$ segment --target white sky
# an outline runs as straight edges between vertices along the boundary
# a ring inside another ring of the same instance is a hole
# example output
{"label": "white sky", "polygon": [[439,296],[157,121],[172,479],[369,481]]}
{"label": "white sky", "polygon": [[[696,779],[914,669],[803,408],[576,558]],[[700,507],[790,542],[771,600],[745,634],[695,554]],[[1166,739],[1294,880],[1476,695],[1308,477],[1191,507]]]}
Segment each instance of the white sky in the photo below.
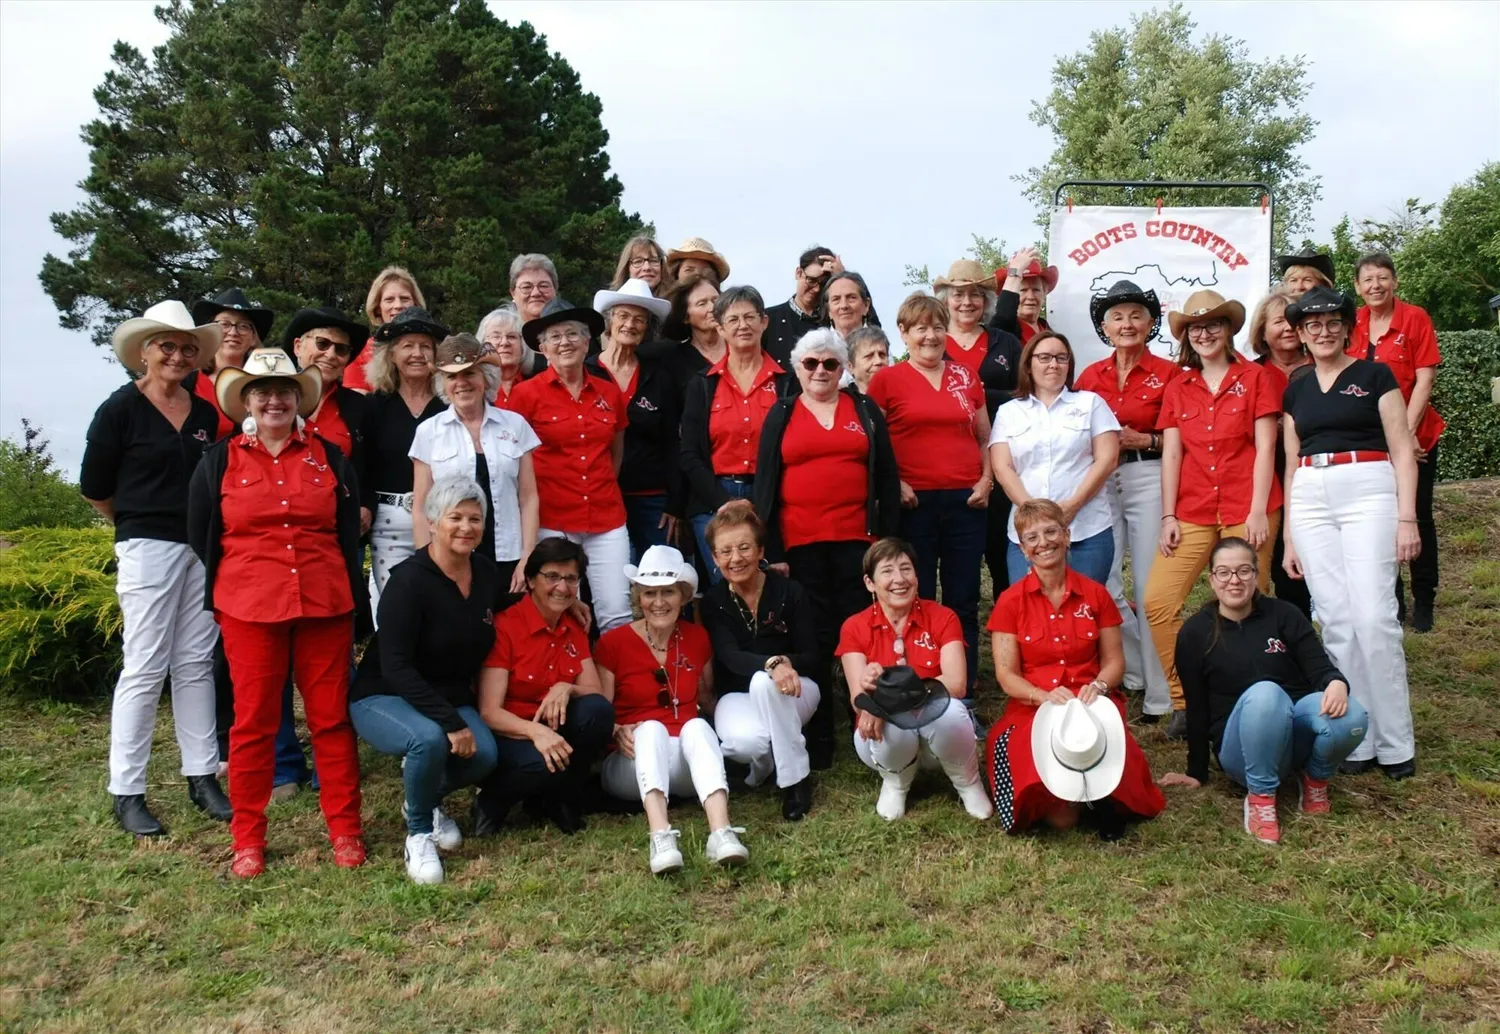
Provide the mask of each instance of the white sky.
{"label": "white sky", "polygon": [[[971,231],[1004,239],[1012,247],[1044,237],[1011,175],[1046,161],[1052,141],[1025,116],[1048,90],[1053,59],[1087,47],[1089,32],[1125,25],[1141,3],[799,3],[490,3],[502,19],[531,22],[581,75],[583,87],[601,98],[613,169],[625,185],[624,205],[653,222],[667,247],[690,235],[704,235],[731,260],[731,282],[753,282],[773,304],[788,295],[797,254],[814,241],[834,248],[869,281],[879,312],[891,316],[904,295],[903,265],[927,263],[938,273],[966,250]],[[1321,125],[1304,155],[1324,182],[1314,230],[1322,238],[1342,214],[1380,218],[1412,196],[1435,202],[1500,151],[1500,3],[1224,3],[1187,5],[1201,30],[1240,37],[1255,59],[1302,53],[1313,85],[1308,111]],[[91,93],[106,71],[113,42],[122,38],[147,51],[166,37],[148,1],[0,2],[0,333],[0,434],[17,435],[22,415],[42,422],[60,462],[74,478],[93,408],[123,379],[120,369],[82,334],[63,331],[36,277],[45,252],[66,253],[47,216],[77,206],[88,159],[78,129],[96,114]],[[586,303],[589,291],[565,283],[564,294]]]}

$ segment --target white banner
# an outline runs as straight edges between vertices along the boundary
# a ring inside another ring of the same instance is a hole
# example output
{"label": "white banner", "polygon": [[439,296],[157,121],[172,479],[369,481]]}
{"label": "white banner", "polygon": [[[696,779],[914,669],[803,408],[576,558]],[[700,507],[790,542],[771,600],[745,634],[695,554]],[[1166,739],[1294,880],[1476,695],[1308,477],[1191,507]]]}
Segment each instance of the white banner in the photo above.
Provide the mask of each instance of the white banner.
{"label": "white banner", "polygon": [[1188,296],[1199,289],[1211,289],[1246,306],[1246,326],[1236,338],[1236,345],[1249,355],[1248,328],[1250,314],[1268,289],[1271,266],[1271,217],[1258,206],[1242,208],[1167,207],[1059,207],[1051,215],[1048,260],[1059,268],[1059,284],[1046,300],[1048,324],[1068,337],[1082,367],[1107,355],[1110,347],[1099,338],[1090,316],[1090,300],[1120,280],[1130,280],[1144,290],[1154,290],[1162,304],[1163,316],[1159,334],[1151,343],[1152,351],[1171,359],[1176,351],[1165,313],[1180,310]]}

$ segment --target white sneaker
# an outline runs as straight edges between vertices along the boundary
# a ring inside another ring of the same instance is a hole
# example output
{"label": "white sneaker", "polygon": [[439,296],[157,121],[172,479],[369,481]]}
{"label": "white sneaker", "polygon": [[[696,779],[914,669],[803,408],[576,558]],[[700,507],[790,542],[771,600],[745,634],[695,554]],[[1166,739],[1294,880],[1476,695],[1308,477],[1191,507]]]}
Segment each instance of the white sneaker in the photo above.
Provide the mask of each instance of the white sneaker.
{"label": "white sneaker", "polygon": [[967,787],[956,787],[960,799],[966,811],[971,817],[982,821],[991,818],[994,813],[993,804],[984,788],[982,780],[978,779]]}
{"label": "white sneaker", "polygon": [[650,833],[650,850],[649,863],[652,873],[658,875],[679,871],[683,866],[683,858],[677,843],[679,831],[673,829],[661,830]]}
{"label": "white sneaker", "polygon": [[875,809],[878,815],[890,823],[903,817],[905,813],[908,789],[897,780],[884,778]]}
{"label": "white sneaker", "polygon": [[409,878],[417,884],[441,884],[444,879],[444,871],[434,834],[413,834],[406,837],[405,850],[406,867]]}
{"label": "white sneaker", "polygon": [[458,824],[439,807],[433,810],[433,835],[439,849],[450,852],[458,850],[463,845],[463,837]]}
{"label": "white sneaker", "polygon": [[746,788],[755,788],[762,784],[775,773],[775,764],[773,754],[767,753],[751,762],[745,780]]}
{"label": "white sneaker", "polygon": [[724,827],[710,833],[706,843],[705,853],[709,863],[725,866],[736,866],[748,862],[748,850],[739,839],[737,834],[745,832],[743,828],[735,827]]}

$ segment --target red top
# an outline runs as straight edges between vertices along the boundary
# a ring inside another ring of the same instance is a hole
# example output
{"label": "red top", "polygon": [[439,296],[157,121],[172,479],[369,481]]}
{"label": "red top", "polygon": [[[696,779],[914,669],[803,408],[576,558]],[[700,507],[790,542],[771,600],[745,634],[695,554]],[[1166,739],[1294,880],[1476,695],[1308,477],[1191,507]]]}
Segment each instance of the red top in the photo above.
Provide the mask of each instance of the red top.
{"label": "red top", "polygon": [[560,682],[574,683],[582,670],[583,662],[590,657],[587,633],[570,613],[564,613],[553,628],[549,625],[529,593],[524,599],[500,613],[495,619],[496,638],[483,666],[507,669],[509,676],[503,707],[523,720],[533,720],[540,704],[554,685]]}
{"label": "red top", "polygon": [[[1429,315],[1423,308],[1399,300],[1395,301],[1390,327],[1372,349],[1370,341],[1370,309],[1362,306],[1356,313],[1355,328],[1347,350],[1350,355],[1383,363],[1391,369],[1405,400],[1410,401],[1419,369],[1436,367],[1442,363],[1437,340]],[[1417,430],[1418,445],[1429,451],[1438,441],[1446,425],[1444,420],[1429,402]]]}
{"label": "red top", "polygon": [[551,530],[590,534],[608,531],[625,524],[625,510],[611,453],[616,435],[625,429],[624,403],[617,388],[609,380],[588,374],[577,400],[550,366],[541,373],[514,386],[507,408],[526,419],[543,443],[534,453],[534,469],[538,492],[541,527]]}
{"label": "red top", "polygon": [[208,401],[213,406],[218,418],[218,424],[215,436],[216,441],[229,436],[236,430],[235,426],[219,407],[212,374],[201,370],[194,379],[193,389],[194,393]]}
{"label": "red top", "polygon": [[1059,686],[1075,691],[1098,678],[1100,667],[1099,637],[1102,629],[1121,625],[1121,616],[1106,587],[1069,568],[1066,575],[1066,594],[1060,607],[1054,609],[1034,570],[1007,589],[996,603],[987,624],[988,630],[1016,636],[1023,679],[1046,692]]}
{"label": "red top", "polygon": [[982,457],[974,426],[975,413],[984,411],[985,399],[982,383],[964,365],[945,361],[939,387],[934,389],[924,373],[909,362],[896,363],[879,370],[871,380],[868,395],[885,413],[900,478],[916,490],[971,488],[980,478]]}
{"label": "red top", "polygon": [[1036,327],[1018,318],[1017,323],[1020,331],[1019,338],[1023,347],[1037,334],[1045,329],[1051,330],[1045,320],[1040,321]]}
{"label": "red top", "polygon": [[989,340],[987,332],[983,330],[970,349],[965,349],[950,335],[946,339],[945,357],[950,361],[963,366],[978,380],[981,365],[987,353]]}
{"label": "red top", "polygon": [[867,532],[868,471],[869,441],[850,396],[840,391],[832,427],[825,429],[802,401],[794,402],[781,444],[782,474],[779,511],[783,547],[789,548],[816,542],[873,540]]}
{"label": "red top", "polygon": [[[713,658],[709,636],[701,626],[680,620],[667,648],[667,664],[660,665],[643,637],[630,625],[620,626],[601,636],[596,645],[595,663],[614,674],[615,723],[624,726],[651,720],[659,721],[675,738],[686,723],[698,716],[699,680]],[[661,670],[668,672],[666,686],[657,680],[656,673]],[[663,689],[667,694],[667,704],[659,703]]]}
{"label": "red top", "polygon": [[1121,425],[1142,433],[1151,434],[1157,430],[1162,403],[1167,386],[1181,373],[1181,367],[1146,350],[1127,375],[1124,389],[1120,388],[1114,354],[1086,367],[1075,381],[1074,391],[1092,391],[1103,398]]}
{"label": "red top", "polygon": [[[1279,371],[1240,359],[1232,362],[1215,395],[1209,391],[1200,371],[1187,368],[1167,386],[1157,429],[1179,428],[1183,449],[1175,514],[1180,521],[1202,526],[1231,526],[1244,523],[1250,514],[1255,456],[1255,420],[1261,417],[1279,415],[1286,381]],[[1272,476],[1266,513],[1277,512],[1283,502],[1279,479]]]}
{"label": "red top", "polygon": [[895,645],[897,638],[881,607],[876,603],[848,618],[843,624],[835,654],[862,653],[869,662],[880,663],[884,668],[908,663],[922,678],[938,678],[941,673],[941,650],[948,643],[964,643],[960,622],[954,611],[933,601],[919,599],[913,606],[902,634],[902,650],[898,652]]}
{"label": "red top", "polygon": [[306,421],[306,427],[329,441],[338,447],[346,458],[352,457],[353,436],[342,415],[337,402],[337,387],[324,396],[318,409]]}
{"label": "red top", "polygon": [[303,618],[326,618],[353,612],[354,606],[347,568],[337,538],[337,484],[322,442],[302,431],[292,436],[277,457],[272,457],[258,440],[239,435],[230,444],[225,474],[221,485],[222,555],[216,571],[214,595],[216,609],[240,621],[273,624]]}
{"label": "red top", "polygon": [[725,477],[754,475],[756,468],[760,434],[766,415],[778,399],[773,376],[785,372],[769,353],[762,352],[762,366],[756,373],[749,391],[742,393],[728,369],[728,354],[712,366],[704,376],[719,375],[708,424],[713,469],[716,475]]}
{"label": "red top", "polygon": [[374,351],[374,340],[372,336],[358,356],[346,366],[342,378],[342,384],[351,389],[369,393],[374,391],[374,387],[368,380],[366,374],[367,368]]}

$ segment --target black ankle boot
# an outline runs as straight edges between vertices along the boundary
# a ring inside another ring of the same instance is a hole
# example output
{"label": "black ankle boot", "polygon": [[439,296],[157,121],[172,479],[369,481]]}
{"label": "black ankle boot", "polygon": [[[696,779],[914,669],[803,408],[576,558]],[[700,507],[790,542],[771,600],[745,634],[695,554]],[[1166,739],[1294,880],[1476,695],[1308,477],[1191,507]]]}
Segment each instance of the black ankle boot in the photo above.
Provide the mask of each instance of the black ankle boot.
{"label": "black ankle boot", "polygon": [[505,826],[508,814],[512,809],[514,801],[510,798],[492,790],[482,790],[475,797],[472,810],[474,822],[473,836],[477,838],[495,835]]}
{"label": "black ankle boot", "polygon": [[810,776],[782,790],[782,813],[785,820],[792,822],[801,821],[812,809],[812,781]]}
{"label": "black ankle boot", "polygon": [[147,806],[144,794],[130,794],[126,795],[115,795],[113,809],[115,817],[122,829],[135,835],[153,837],[166,835],[167,830],[152,813]]}
{"label": "black ankle boot", "polygon": [[1413,602],[1411,627],[1415,633],[1426,633],[1431,631],[1434,623],[1433,606],[1433,600],[1416,598]]}
{"label": "black ankle boot", "polygon": [[187,776],[189,799],[197,808],[216,820],[222,822],[230,822],[233,813],[231,804],[214,775]]}

